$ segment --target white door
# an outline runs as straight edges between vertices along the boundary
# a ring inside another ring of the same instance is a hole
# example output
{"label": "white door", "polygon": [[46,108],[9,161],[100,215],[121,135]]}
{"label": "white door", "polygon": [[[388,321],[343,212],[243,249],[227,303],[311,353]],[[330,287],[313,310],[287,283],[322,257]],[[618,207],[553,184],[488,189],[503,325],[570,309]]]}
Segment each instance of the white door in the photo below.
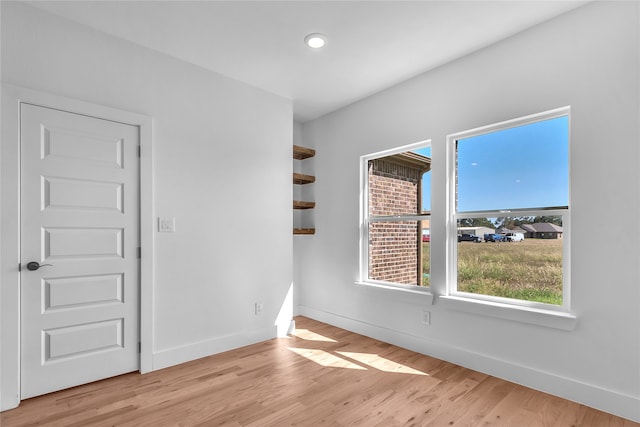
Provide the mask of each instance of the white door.
{"label": "white door", "polygon": [[26,398],[136,370],[139,366],[139,258],[139,161],[138,157],[139,127],[27,104],[21,104],[21,398]]}

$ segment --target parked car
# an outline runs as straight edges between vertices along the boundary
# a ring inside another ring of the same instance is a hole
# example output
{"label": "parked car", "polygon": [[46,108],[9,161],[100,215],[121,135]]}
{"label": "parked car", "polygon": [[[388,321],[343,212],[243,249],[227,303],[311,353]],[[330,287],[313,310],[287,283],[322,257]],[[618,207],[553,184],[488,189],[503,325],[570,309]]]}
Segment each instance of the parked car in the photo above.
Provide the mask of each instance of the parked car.
{"label": "parked car", "polygon": [[485,243],[486,242],[500,242],[507,241],[506,236],[502,234],[492,233],[487,233],[483,235]]}
{"label": "parked car", "polygon": [[512,242],[516,242],[523,241],[524,239],[524,235],[525,234],[516,232],[517,233],[506,233],[505,237],[506,241]]}
{"label": "parked car", "polygon": [[422,237],[422,242],[430,242],[430,235],[428,234],[423,234]]}
{"label": "parked car", "polygon": [[474,235],[470,234],[461,234],[459,235],[458,236],[458,242],[467,241],[475,242],[478,243],[481,241],[481,237],[479,236]]}

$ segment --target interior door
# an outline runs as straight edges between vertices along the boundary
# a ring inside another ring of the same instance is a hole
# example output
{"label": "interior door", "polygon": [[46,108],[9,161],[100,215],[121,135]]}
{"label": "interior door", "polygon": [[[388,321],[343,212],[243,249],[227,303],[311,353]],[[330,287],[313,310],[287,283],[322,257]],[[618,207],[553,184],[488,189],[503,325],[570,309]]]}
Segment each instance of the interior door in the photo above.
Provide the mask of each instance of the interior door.
{"label": "interior door", "polygon": [[136,370],[139,366],[139,161],[138,157],[139,127],[28,104],[21,104],[21,398],[26,398]]}

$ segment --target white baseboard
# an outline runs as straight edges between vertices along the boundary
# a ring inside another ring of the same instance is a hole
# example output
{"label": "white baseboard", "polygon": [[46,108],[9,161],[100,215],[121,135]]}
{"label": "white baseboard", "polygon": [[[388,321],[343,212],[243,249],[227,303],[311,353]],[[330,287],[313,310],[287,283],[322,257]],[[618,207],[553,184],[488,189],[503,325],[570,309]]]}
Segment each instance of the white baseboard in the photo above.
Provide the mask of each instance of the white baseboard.
{"label": "white baseboard", "polygon": [[187,362],[219,353],[253,344],[271,339],[276,337],[275,328],[270,328],[262,330],[221,336],[206,340],[154,352],[152,359],[153,371]]}
{"label": "white baseboard", "polygon": [[443,360],[534,389],[576,402],[627,419],[640,422],[640,398],[628,395],[534,369],[446,344],[442,342],[410,334],[340,315],[300,305],[295,311],[301,315],[347,330],[423,354]]}

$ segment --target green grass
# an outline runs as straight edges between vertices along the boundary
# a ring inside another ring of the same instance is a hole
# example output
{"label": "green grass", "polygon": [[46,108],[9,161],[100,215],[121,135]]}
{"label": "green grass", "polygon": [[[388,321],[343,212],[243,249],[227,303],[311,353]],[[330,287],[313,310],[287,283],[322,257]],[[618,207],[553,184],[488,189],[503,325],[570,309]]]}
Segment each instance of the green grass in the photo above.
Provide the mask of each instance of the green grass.
{"label": "green grass", "polygon": [[[458,291],[559,305],[562,305],[562,240],[527,239],[521,242],[505,243],[484,243],[462,242],[458,243]],[[428,248],[429,244],[425,243],[423,247],[423,270],[429,272]]]}
{"label": "green grass", "polygon": [[430,242],[423,242],[422,245],[422,272],[423,270],[422,286],[427,287],[431,286],[430,285]]}

